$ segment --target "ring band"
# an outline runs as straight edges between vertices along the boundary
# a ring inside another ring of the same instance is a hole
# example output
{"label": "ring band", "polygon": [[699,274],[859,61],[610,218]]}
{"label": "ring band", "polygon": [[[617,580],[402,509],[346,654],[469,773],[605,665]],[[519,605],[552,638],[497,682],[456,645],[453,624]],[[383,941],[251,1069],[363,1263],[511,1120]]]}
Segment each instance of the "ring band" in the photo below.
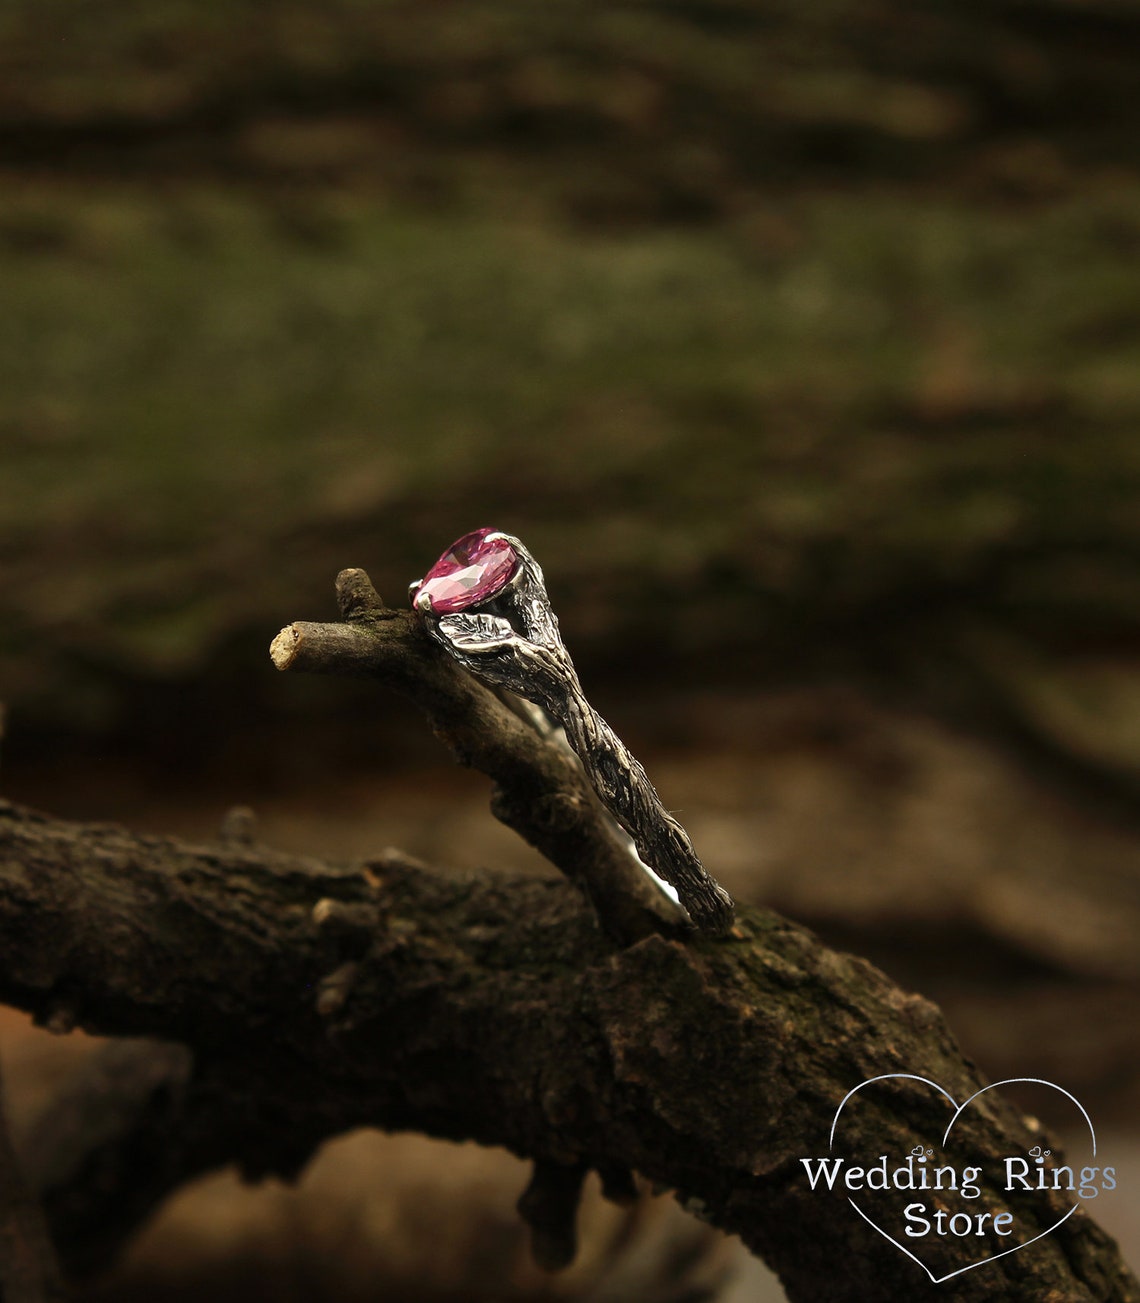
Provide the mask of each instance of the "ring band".
{"label": "ring band", "polygon": [[409,593],[431,636],[479,681],[495,689],[504,689],[536,705],[560,725],[604,806],[631,840],[642,865],[672,886],[696,928],[721,935],[733,925],[734,907],[731,897],[704,869],[683,827],[664,807],[643,768],[586,699],[570,657],[561,640],[539,565],[518,538],[486,527],[467,534],[450,546],[422,579],[412,584]]}

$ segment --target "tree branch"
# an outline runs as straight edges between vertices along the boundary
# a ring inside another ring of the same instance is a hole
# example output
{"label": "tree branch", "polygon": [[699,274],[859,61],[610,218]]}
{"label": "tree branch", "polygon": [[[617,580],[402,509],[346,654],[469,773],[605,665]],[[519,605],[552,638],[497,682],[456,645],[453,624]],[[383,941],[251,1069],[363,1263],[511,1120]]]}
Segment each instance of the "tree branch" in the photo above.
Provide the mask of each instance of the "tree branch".
{"label": "tree branch", "polygon": [[[500,1145],[545,1167],[626,1169],[674,1190],[689,1209],[739,1236],[779,1272],[793,1301],[940,1299],[918,1268],[852,1212],[843,1197],[809,1192],[799,1158],[826,1152],[826,1126],[837,1101],[857,1082],[886,1072],[920,1072],[963,1100],[981,1085],[931,1004],[899,991],[866,962],[825,950],[811,934],[762,910],[744,910],[734,939],[685,943],[655,935],[616,951],[563,882],[446,877],[392,854],[350,868],[232,843],[203,846],[60,822],[0,802],[0,998],[48,1020],[61,1009],[93,1033],[180,1040],[195,1054],[189,1078],[163,1096],[162,1135],[187,1176],[208,1158],[291,1175],[321,1140],[362,1125]],[[960,1277],[954,1300],[1135,1299],[1136,1287],[1109,1239],[1080,1211],[1031,1248]],[[898,1081],[874,1107],[852,1115],[851,1140],[866,1155],[901,1155],[931,1136],[931,1097]],[[961,1123],[962,1141],[986,1168],[1042,1139],[1012,1108],[993,1102]],[[1057,1196],[1026,1197],[1018,1212],[1028,1235],[1056,1219]],[[946,1243],[935,1263],[951,1270],[962,1244]],[[340,991],[330,1003],[325,979],[340,970]],[[554,1236],[565,1250],[566,1217]]]}
{"label": "tree branch", "polygon": [[[688,1209],[741,1238],[779,1272],[793,1301],[933,1298],[918,1267],[836,1197],[810,1191],[800,1158],[826,1152],[824,1132],[836,1104],[856,1083],[888,1073],[921,1073],[963,1100],[982,1085],[930,1003],[898,990],[866,962],[825,950],[812,935],[763,910],[744,910],[732,936],[715,942],[687,934],[637,867],[576,764],[517,711],[462,673],[406,614],[386,611],[361,570],[338,577],[343,623],[290,625],[273,644],[277,667],[373,675],[416,700],[461,760],[493,776],[495,813],[545,853],[588,896],[605,928],[599,931],[572,889],[560,881],[445,876],[394,853],[347,868],[276,853],[253,843],[247,813],[228,818],[222,842],[205,846],[52,820],[0,801],[0,997],[51,1025],[79,1024],[98,1034],[164,1041],[107,1048],[42,1122],[28,1159],[69,1267],[82,1269],[104,1261],[161,1195],[210,1166],[236,1161],[250,1174],[294,1175],[323,1140],[362,1125],[503,1146],[535,1163],[535,1177],[519,1203],[541,1257],[554,1266],[573,1254],[575,1202],[583,1173],[598,1169],[612,1197],[629,1197],[633,1172],[675,1191]],[[958,1278],[955,1300],[1129,1300],[1138,1292],[1109,1239],[1080,1210],[1029,1249]],[[932,1136],[932,1096],[895,1079],[851,1119],[846,1138],[855,1153],[903,1155]],[[959,1142],[990,1177],[1004,1155],[1024,1152],[1042,1133],[993,1096],[958,1127]],[[1020,1200],[1023,1237],[1047,1230],[1065,1207],[1055,1194]],[[952,1240],[931,1249],[932,1270],[955,1270],[967,1249]],[[977,1211],[997,1206],[989,1185]]]}
{"label": "tree branch", "polygon": [[619,942],[631,942],[655,932],[683,933],[688,925],[682,911],[659,892],[632,858],[626,843],[591,787],[574,755],[538,733],[522,710],[516,711],[465,672],[430,639],[412,612],[386,609],[362,569],[348,569],[337,575],[337,595],[345,620],[341,623],[297,622],[284,628],[271,645],[271,656],[277,669],[372,676],[422,707],[435,733],[446,743],[461,764],[481,770],[494,780],[492,813],[542,853],[587,895],[606,931]]}

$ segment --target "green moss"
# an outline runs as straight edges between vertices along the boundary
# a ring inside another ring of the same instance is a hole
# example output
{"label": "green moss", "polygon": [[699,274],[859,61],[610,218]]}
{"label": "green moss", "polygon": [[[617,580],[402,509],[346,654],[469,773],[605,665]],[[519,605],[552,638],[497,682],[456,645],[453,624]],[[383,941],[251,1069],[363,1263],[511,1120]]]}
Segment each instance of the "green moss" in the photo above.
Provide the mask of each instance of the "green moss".
{"label": "green moss", "polygon": [[[1140,186],[1121,162],[1140,100],[1114,60],[1129,13],[1086,29],[1076,8],[1050,25],[1004,3],[983,15],[909,12],[906,50],[886,38],[880,12],[859,4],[504,8],[487,2],[439,13],[397,3],[262,3],[31,5],[20,0],[0,14],[13,65],[0,113],[22,123],[32,168],[11,170],[0,197],[0,440],[0,658],[6,681],[61,706],[74,655],[127,672],[194,673],[235,629],[271,629],[321,596],[341,564],[365,564],[392,601],[450,535],[491,520],[523,533],[550,565],[565,620],[615,647],[628,620],[670,648],[712,656],[729,646],[799,665],[805,644],[843,655],[876,630],[920,666],[962,618],[1044,643],[1134,636],[1140,461]],[[1057,124],[1062,91],[1083,107],[1080,123]],[[995,117],[995,84],[1018,115],[1016,131]],[[1053,69],[1048,92],[1027,75],[1030,64]]]}

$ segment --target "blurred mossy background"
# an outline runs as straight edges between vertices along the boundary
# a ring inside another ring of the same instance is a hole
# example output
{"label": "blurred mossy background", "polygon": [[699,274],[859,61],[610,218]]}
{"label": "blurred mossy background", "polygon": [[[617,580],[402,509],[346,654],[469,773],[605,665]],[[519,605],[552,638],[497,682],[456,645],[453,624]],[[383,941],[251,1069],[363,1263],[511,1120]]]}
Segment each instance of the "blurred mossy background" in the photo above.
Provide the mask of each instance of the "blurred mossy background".
{"label": "blurred mossy background", "polygon": [[[220,795],[297,809],[372,777],[358,808],[408,807],[407,772],[438,758],[423,728],[370,685],[311,683],[272,674],[265,647],[282,623],[329,614],[336,570],[362,564],[391,605],[454,536],[486,523],[520,534],[543,563],[568,642],[596,701],[651,759],[709,863],[742,893],[787,907],[945,1000],[971,1046],[1046,1073],[1045,1052],[1070,1085],[1127,1098],[1140,1075],[1134,1032],[1140,754],[1140,5],[1133,0],[812,0],[705,0],[608,4],[350,0],[3,0],[0,24],[0,695],[10,707],[3,784],[62,813],[115,814],[173,829]],[[417,849],[444,858],[473,843],[475,820],[446,785],[428,789]],[[996,1004],[996,974],[1025,997],[1016,1009]],[[963,938],[974,949],[976,989],[961,964]],[[1102,1039],[1072,1041],[1092,1017]]]}
{"label": "blurred mossy background", "polygon": [[[161,686],[203,681],[218,658],[242,657],[283,619],[316,612],[341,564],[365,564],[391,602],[454,534],[488,521],[521,533],[547,565],[578,654],[640,674],[640,640],[693,681],[860,674],[967,714],[1001,707],[1036,740],[1133,783],[1140,774],[1140,570],[1140,171],[1140,9],[1129,3],[634,3],[117,3],[7,2],[0,13],[0,423],[5,469],[0,505],[0,663],[17,733],[41,725],[103,734],[129,728],[140,683],[161,715]],[[211,689],[283,703],[252,660]]]}

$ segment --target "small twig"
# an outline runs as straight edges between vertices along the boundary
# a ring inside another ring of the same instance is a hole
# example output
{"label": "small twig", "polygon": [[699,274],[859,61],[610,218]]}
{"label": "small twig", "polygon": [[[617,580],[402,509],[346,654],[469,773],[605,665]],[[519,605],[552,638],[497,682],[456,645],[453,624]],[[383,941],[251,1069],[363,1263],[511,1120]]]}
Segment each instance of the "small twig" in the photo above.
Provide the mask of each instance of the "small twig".
{"label": "small twig", "polygon": [[434,730],[462,764],[483,771],[495,781],[491,812],[535,847],[585,892],[609,936],[626,945],[655,932],[678,934],[688,927],[682,911],[662,896],[631,857],[628,847],[573,757],[464,671],[427,636],[413,612],[386,609],[364,571],[348,568],[337,577],[337,593],[344,623],[296,622],[284,628],[271,645],[271,657],[278,670],[372,676],[416,702],[425,711]]}
{"label": "small twig", "polygon": [[634,1206],[639,1197],[632,1172],[627,1168],[612,1164],[600,1163],[597,1170],[602,1184],[602,1195],[610,1202],[622,1207]]}
{"label": "small twig", "polygon": [[532,1178],[517,1204],[518,1213],[530,1228],[532,1255],[539,1266],[549,1271],[562,1270],[573,1262],[577,1249],[577,1215],[583,1184],[588,1168],[583,1164],[564,1164],[540,1159],[535,1163]]}
{"label": "small twig", "polygon": [[377,613],[386,610],[385,605],[366,572],[359,568],[347,568],[338,573],[335,584],[338,603],[342,616],[346,619]]}
{"label": "small twig", "polygon": [[219,841],[225,844],[249,846],[255,844],[257,833],[257,817],[254,811],[247,806],[235,805],[227,810],[222,820],[219,832]]}

